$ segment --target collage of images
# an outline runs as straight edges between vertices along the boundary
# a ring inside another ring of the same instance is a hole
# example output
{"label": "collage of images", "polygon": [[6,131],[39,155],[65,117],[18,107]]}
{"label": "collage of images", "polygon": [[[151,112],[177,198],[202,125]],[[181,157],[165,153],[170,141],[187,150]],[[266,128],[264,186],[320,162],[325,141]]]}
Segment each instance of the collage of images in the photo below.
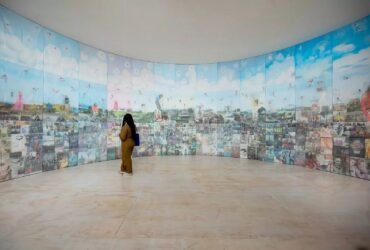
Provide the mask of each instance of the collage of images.
{"label": "collage of images", "polygon": [[132,113],[140,135],[141,145],[134,150],[134,157],[177,155],[203,155],[242,158],[300,166],[370,180],[370,16],[335,31],[289,48],[256,57],[227,62],[193,65],[154,63],[111,54],[88,46],[40,26],[0,6],[0,182],[36,173],[121,158],[119,135],[124,113]]}

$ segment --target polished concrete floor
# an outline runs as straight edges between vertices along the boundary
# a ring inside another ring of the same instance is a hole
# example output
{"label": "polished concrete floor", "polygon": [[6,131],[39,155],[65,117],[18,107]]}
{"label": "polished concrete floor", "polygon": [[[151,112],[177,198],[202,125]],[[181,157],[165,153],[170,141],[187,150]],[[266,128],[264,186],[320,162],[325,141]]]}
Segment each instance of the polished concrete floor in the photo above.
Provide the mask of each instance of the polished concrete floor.
{"label": "polished concrete floor", "polygon": [[193,249],[316,249],[357,249],[361,246],[370,248],[370,182],[358,179],[296,167],[286,166],[242,159],[207,157],[151,157],[134,159],[134,176],[121,176],[118,172],[119,161],[112,161],[49,172],[0,183],[0,249]]}

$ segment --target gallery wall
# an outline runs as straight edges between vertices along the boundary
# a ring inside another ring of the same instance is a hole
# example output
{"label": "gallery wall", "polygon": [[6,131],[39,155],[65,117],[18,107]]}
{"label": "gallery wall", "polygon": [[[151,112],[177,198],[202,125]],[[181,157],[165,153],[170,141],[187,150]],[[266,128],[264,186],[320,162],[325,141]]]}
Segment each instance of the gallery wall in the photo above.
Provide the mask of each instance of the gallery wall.
{"label": "gallery wall", "polygon": [[264,55],[237,61],[195,65],[164,64],[150,62],[119,56],[90,47],[40,26],[0,6],[0,182],[35,173],[120,158],[120,142],[118,136],[123,115],[127,112],[133,113],[141,138],[141,146],[135,149],[134,156],[175,155],[206,155],[245,158],[301,166],[370,180],[370,58],[370,16],[340,29],[301,44]]}

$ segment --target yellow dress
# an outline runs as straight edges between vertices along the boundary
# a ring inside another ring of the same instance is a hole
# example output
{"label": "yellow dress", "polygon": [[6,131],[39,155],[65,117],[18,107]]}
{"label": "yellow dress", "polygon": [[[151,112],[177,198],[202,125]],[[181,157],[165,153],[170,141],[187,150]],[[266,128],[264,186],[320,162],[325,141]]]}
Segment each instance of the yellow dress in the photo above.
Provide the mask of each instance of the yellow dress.
{"label": "yellow dress", "polygon": [[127,123],[121,129],[119,137],[120,137],[121,141],[121,152],[122,154],[121,159],[122,157],[121,170],[123,172],[132,173],[132,158],[131,158],[135,144],[131,130]]}

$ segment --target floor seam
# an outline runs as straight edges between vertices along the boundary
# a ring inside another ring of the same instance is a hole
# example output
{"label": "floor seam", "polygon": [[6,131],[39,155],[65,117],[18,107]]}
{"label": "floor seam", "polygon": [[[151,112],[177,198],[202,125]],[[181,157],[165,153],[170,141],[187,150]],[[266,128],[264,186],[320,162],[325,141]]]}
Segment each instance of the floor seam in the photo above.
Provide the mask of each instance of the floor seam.
{"label": "floor seam", "polygon": [[125,222],[126,222],[127,218],[134,207],[136,207],[137,202],[137,198],[136,196],[133,204],[133,205],[130,206],[129,210],[122,220],[122,221],[118,227],[114,235],[116,237],[121,228],[123,227]]}

